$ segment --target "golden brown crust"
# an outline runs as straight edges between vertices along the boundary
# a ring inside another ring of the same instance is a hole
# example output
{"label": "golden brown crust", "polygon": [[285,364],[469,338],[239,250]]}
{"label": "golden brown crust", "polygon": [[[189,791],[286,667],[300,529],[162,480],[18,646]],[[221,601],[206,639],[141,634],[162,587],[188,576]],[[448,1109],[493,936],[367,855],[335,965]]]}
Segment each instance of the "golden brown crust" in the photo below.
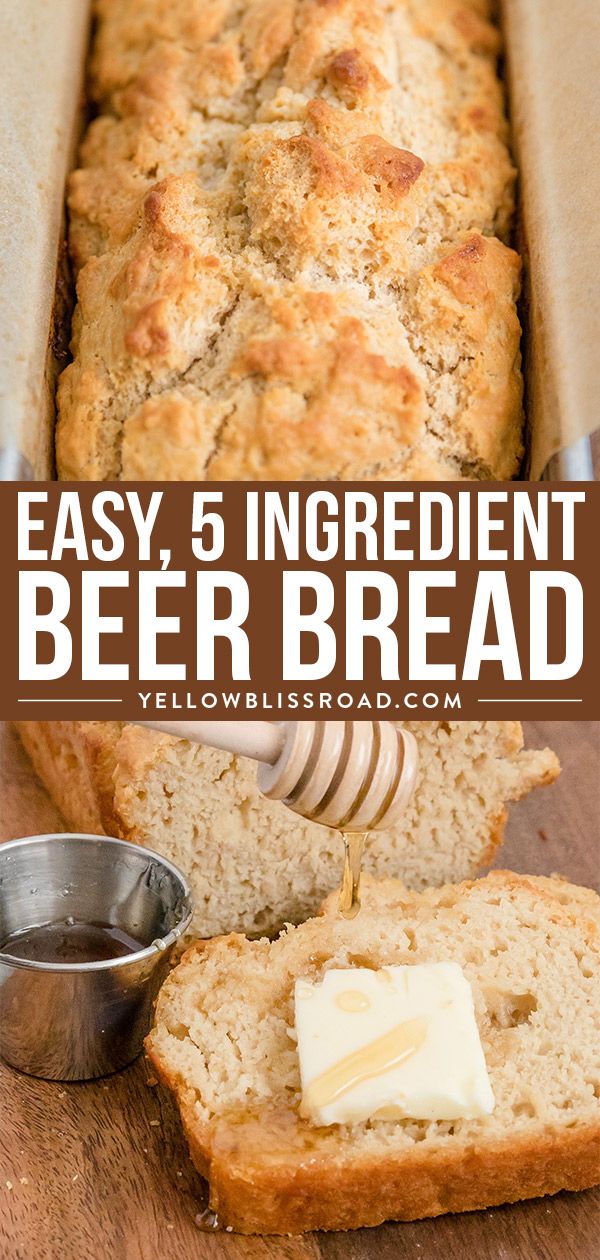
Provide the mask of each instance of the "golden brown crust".
{"label": "golden brown crust", "polygon": [[[274,1083],[258,1102],[252,1092],[252,1068],[246,1064],[243,1047],[248,1047],[248,1019],[244,1017],[238,1072],[246,1068],[244,1106],[215,1110],[215,1103],[203,1105],[202,1093],[185,1071],[185,1060],[177,1062],[164,1035],[177,1017],[195,1020],[186,993],[193,994],[199,1010],[211,1010],[209,992],[224,971],[230,1001],[236,1002],[236,982],[257,974],[258,984],[270,985],[270,1003],[283,1023],[291,1017],[282,1004],[282,993],[299,974],[317,974],[341,950],[348,966],[350,928],[341,929],[333,897],[322,907],[324,917],[291,931],[285,944],[250,943],[234,935],[191,948],[159,996],[155,1026],[146,1049],[163,1083],[175,1094],[193,1161],[210,1183],[210,1201],[222,1223],[242,1233],[297,1233],[313,1229],[350,1229],[447,1213],[474,1210],[564,1190],[580,1190],[600,1182],[600,1123],[591,1085],[577,1100],[568,1093],[578,1091],[578,1069],[561,1066],[563,1056],[544,1043],[544,1053],[558,1064],[553,1078],[553,1117],[542,1114],[524,1128],[519,1120],[519,1098],[528,1096],[522,1061],[515,1077],[507,1065],[509,1083],[503,1087],[503,1121],[483,1120],[462,1133],[460,1124],[436,1139],[365,1142],[364,1125],[351,1132],[314,1128],[298,1117],[287,1078],[278,1091]],[[438,913],[438,947],[442,936],[454,927],[463,934],[467,955],[484,906],[495,923],[501,903],[508,907],[505,924],[516,923],[511,942],[516,972],[527,987],[527,976],[519,972],[518,953],[535,923],[542,943],[550,932],[554,962],[541,982],[534,966],[542,965],[542,953],[533,953],[534,972],[528,981],[544,1005],[544,1022],[553,1030],[564,1009],[577,1009],[577,1002],[588,1001],[591,1011],[584,1030],[586,1071],[596,1078],[595,1041],[590,1046],[590,1026],[594,1030],[593,979],[598,967],[600,898],[557,878],[524,876],[499,870],[480,880],[414,894],[396,881],[367,879],[362,903],[370,925],[363,931],[361,952],[371,940],[372,960],[359,965],[382,965],[389,956],[389,938],[377,945],[378,930],[392,914],[399,940],[407,923],[422,944],[420,923]],[[576,972],[583,954],[583,993],[561,989],[563,959],[571,956]],[[486,1052],[499,1072],[497,1055],[515,1054],[515,1031],[493,1035]],[[203,1044],[201,1020],[194,1023],[195,1054],[214,1056],[219,1042],[213,1026],[207,1026],[208,1045]],[[535,1091],[534,1077],[545,1068],[533,1047],[526,1065]],[[250,1009],[267,1000],[260,988],[245,997]],[[482,994],[493,1000],[488,985],[494,973],[480,980]],[[494,1036],[509,1038],[493,1049]],[[506,1087],[513,1103],[506,1112]],[[577,1057],[569,1030],[570,1053]],[[200,979],[206,967],[211,981]]]}
{"label": "golden brown crust", "polygon": [[53,799],[68,824],[76,831],[120,837],[123,833],[114,810],[114,771],[121,724],[107,723],[54,721],[56,722],[15,722],[16,729],[37,773],[51,793]]}
{"label": "golden brown crust", "polygon": [[483,868],[490,865],[493,861],[498,850],[502,845],[504,839],[504,835],[508,814],[507,810],[503,810],[495,820],[491,820],[490,825],[490,830],[489,843],[486,849],[482,855],[481,867]]}
{"label": "golden brown crust", "polygon": [[[240,1146],[221,1148],[208,1160],[191,1111],[182,1108],[182,1120],[193,1162],[201,1175],[210,1179],[212,1207],[224,1224],[241,1234],[294,1234],[314,1230],[342,1230],[376,1226],[386,1221],[409,1221],[444,1214],[476,1210],[570,1190],[584,1190],[600,1182],[600,1125],[594,1124],[569,1130],[558,1129],[533,1140],[520,1136],[465,1151],[411,1152],[400,1157],[334,1165],[311,1160],[299,1165],[290,1179],[290,1168],[271,1166],[248,1166],[242,1156],[243,1130],[238,1136]],[[153,1054],[150,1058],[161,1075]]]}
{"label": "golden brown crust", "polygon": [[175,0],[167,7],[162,0],[99,0],[93,79],[100,112],[87,133],[71,186],[71,247],[79,275],[72,362],[61,380],[58,461],[61,477],[182,479],[512,477],[520,466],[522,425],[516,256],[495,238],[505,236],[511,212],[513,171],[506,146],[506,125],[495,65],[499,38],[486,5],[460,0],[396,0],[382,8],[369,0],[248,0],[239,11],[232,0]]}

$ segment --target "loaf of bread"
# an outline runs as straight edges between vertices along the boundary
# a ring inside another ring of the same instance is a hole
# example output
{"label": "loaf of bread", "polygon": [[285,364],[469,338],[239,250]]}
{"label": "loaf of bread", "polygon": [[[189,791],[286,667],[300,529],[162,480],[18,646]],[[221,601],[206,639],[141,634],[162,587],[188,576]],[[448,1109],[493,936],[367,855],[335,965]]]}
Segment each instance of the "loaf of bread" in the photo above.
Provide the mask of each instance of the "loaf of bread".
{"label": "loaf of bread", "polygon": [[[233,930],[256,934],[276,932],[285,922],[297,922],[316,912],[323,897],[339,882],[343,848],[339,834],[294,815],[283,804],[265,799],[256,788],[254,763],[136,727],[109,723],[71,722],[19,723],[21,737],[39,775],[73,830],[108,834],[150,846],[175,862],[189,877],[196,907],[192,930],[202,938]],[[491,861],[502,837],[507,802],[556,777],[559,762],[550,750],[524,750],[521,724],[508,722],[418,722],[407,725],[418,741],[420,763],[416,791],[403,819],[391,831],[371,834],[365,853],[365,869],[380,876],[400,876],[413,889],[476,875],[482,865]]]}
{"label": "loaf of bread", "polygon": [[[221,1224],[245,1233],[295,1233],[316,1229],[348,1229],[490,1206],[600,1183],[600,898],[561,881],[495,872],[479,881],[411,895],[398,881],[365,884],[362,912],[351,922],[340,918],[330,904],[324,916],[290,929],[273,944],[233,935],[193,947],[166,982],[158,999],[155,1027],[145,1043],[153,1065],[176,1096],[194,1163],[210,1184],[210,1202]],[[463,968],[473,990],[476,1017],[495,1098],[494,1112],[485,1118],[446,1122],[405,1119],[316,1128],[298,1115],[300,1080],[294,1032],[293,990],[296,978],[319,979],[328,967],[380,966],[454,960]]]}
{"label": "loaf of bread", "polygon": [[60,384],[57,456],[60,477],[75,479],[499,479],[515,476],[521,460],[522,412],[518,317],[519,259],[507,245],[513,204],[513,178],[502,95],[496,67],[500,35],[490,20],[491,0],[231,0],[99,0],[91,86],[98,112],[87,133],[70,189],[71,249],[78,275],[72,361]]}

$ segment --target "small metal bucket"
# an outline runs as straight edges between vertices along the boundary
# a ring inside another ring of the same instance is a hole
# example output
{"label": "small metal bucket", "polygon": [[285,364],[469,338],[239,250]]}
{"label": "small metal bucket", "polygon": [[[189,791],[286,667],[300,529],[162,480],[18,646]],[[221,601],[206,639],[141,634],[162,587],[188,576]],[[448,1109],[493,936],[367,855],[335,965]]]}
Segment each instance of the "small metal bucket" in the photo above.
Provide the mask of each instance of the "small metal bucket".
{"label": "small metal bucket", "polygon": [[[31,1075],[58,1080],[84,1080],[112,1073],[136,1059],[151,1023],[153,1002],[164,977],[175,941],[188,927],[191,916],[191,894],[186,881],[178,869],[156,853],[126,842],[98,836],[59,834],[19,839],[0,845],[0,1056],[13,1066]],[[12,936],[27,929],[72,920],[82,924],[111,925],[141,944],[138,950],[100,961],[48,962],[20,958]]]}

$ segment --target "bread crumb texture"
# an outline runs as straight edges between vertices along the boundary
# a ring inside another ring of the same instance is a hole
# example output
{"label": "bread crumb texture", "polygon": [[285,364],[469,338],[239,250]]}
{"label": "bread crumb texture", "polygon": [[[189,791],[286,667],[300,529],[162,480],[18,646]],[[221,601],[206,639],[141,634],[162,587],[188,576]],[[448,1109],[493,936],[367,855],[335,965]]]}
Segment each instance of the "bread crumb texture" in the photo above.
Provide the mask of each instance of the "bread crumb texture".
{"label": "bread crumb texture", "polygon": [[[230,936],[193,947],[163,986],[147,1047],[162,1079],[175,1092],[195,1164],[210,1181],[211,1205],[223,1223],[243,1232],[293,1233],[313,1229],[343,1229],[483,1207],[565,1189],[580,1189],[600,1181],[600,899],[593,892],[553,879],[494,872],[484,879],[414,894],[397,881],[366,881],[363,910],[351,923],[338,917],[332,901],[320,917],[288,930],[273,943]],[[320,1130],[299,1117],[300,1079],[294,1036],[293,991],[295,978],[319,979],[327,968],[423,963],[451,960],[460,964],[473,989],[477,1021],[496,1101],[491,1117],[451,1122],[375,1121]]]}
{"label": "bread crumb texture", "polygon": [[71,250],[79,280],[71,362],[59,386],[58,465],[61,477],[75,479],[500,479],[514,476],[520,465],[522,420],[518,317],[519,259],[505,243],[512,218],[514,173],[496,61],[500,43],[488,0],[97,0],[91,86],[99,114],[88,129],[70,186]]}
{"label": "bread crumb texture", "polygon": [[[21,736],[39,774],[72,829],[119,836],[155,849],[177,864],[190,879],[195,906],[192,930],[197,937],[235,930],[257,935],[278,931],[285,922],[299,922],[316,911],[323,897],[340,882],[343,846],[338,832],[303,820],[280,802],[267,800],[258,790],[254,762],[136,727],[114,723],[56,722],[18,724]],[[560,766],[551,750],[524,749],[521,724],[509,722],[417,722],[406,724],[418,742],[419,768],[415,794],[400,822],[388,831],[371,834],[364,857],[364,870],[379,876],[398,876],[414,889],[471,877],[492,860],[502,837],[507,803],[520,798],[537,785],[552,782]]]}

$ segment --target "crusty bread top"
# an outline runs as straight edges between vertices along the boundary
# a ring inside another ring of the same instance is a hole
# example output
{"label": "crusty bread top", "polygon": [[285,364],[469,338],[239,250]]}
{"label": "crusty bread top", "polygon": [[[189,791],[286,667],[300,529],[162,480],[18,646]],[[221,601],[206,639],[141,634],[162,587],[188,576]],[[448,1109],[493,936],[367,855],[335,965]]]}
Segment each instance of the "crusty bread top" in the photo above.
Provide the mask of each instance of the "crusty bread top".
{"label": "crusty bread top", "polygon": [[504,244],[512,209],[513,168],[508,154],[502,96],[495,67],[499,38],[484,0],[205,0],[100,0],[92,82],[101,113],[89,129],[71,186],[71,246],[79,274],[72,363],[61,378],[57,461],[62,478],[254,479],[511,477],[519,467],[521,423],[517,256]]}
{"label": "crusty bread top", "polygon": [[[321,917],[289,930],[273,943],[230,936],[191,949],[163,987],[157,1004],[156,1023],[146,1043],[152,1058],[176,1094],[189,1132],[209,1163],[213,1148],[222,1154],[227,1144],[248,1144],[247,1161],[294,1164],[306,1159],[342,1162],[397,1151],[446,1147],[546,1136],[579,1126],[600,1126],[600,898],[556,878],[525,877],[498,871],[480,880],[413,895],[397,881],[365,881],[362,912],[351,922],[341,919],[330,900]],[[299,1074],[294,1038],[293,987],[297,976],[319,977],[328,966],[375,966],[454,959],[462,966],[473,988],[476,1016],[496,1101],[491,1117],[453,1122],[377,1121],[319,1131],[298,1116]]]}

